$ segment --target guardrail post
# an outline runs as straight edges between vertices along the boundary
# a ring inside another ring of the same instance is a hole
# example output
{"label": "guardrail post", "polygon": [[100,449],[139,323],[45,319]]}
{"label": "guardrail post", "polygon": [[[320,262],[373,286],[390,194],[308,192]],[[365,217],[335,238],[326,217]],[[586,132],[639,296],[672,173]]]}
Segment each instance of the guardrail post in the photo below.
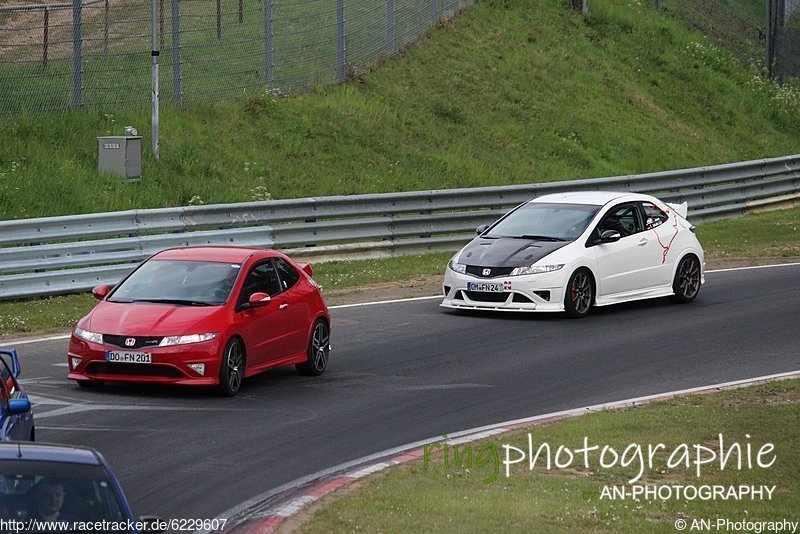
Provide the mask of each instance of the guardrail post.
{"label": "guardrail post", "polygon": [[347,73],[346,68],[346,45],[345,22],[345,0],[337,0],[337,6],[336,10],[337,16],[337,57],[336,78],[338,82],[345,81]]}
{"label": "guardrail post", "polygon": [[[432,214],[432,210],[423,210],[419,213],[422,215],[430,215]],[[432,237],[432,234],[428,233],[424,234],[422,234],[421,233],[420,238],[428,238]]]}
{"label": "guardrail post", "polygon": [[72,6],[73,28],[72,36],[73,40],[73,102],[76,107],[81,107],[84,105],[83,84],[83,54],[82,45],[83,35],[82,12],[82,4],[81,0],[72,0]]}
{"label": "guardrail post", "polygon": [[273,45],[273,16],[272,14],[273,0],[264,0],[264,16],[265,38],[265,75],[267,88],[271,90],[273,88],[274,76],[274,63],[273,56],[274,52]]}
{"label": "guardrail post", "polygon": [[182,85],[182,49],[180,33],[180,0],[171,0],[172,34],[172,50],[171,50],[173,74],[173,96],[176,103],[180,109],[184,109],[184,95]]}

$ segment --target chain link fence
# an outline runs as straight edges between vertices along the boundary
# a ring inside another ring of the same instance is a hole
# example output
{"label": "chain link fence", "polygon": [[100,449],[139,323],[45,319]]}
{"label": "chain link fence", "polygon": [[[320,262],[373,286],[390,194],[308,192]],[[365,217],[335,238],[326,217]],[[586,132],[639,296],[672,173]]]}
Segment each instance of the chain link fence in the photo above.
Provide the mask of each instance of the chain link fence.
{"label": "chain link fence", "polygon": [[800,0],[783,0],[783,4],[778,3],[774,24],[774,73],[781,81],[787,76],[800,77]]}
{"label": "chain link fence", "polygon": [[725,2],[721,0],[653,0],[653,7],[680,20],[688,26],[697,29],[722,45],[745,63],[765,70],[769,77],[774,77],[783,82],[787,76],[800,77],[800,0],[757,0],[750,2]]}
{"label": "chain link fence", "polygon": [[[362,71],[365,67],[395,53],[417,39],[437,20],[454,15],[475,0],[156,0],[160,74],[160,97],[183,107],[194,102],[222,100],[246,93],[267,90],[284,93],[305,89],[312,85],[339,82]],[[59,3],[25,3],[21,0],[0,3],[0,113],[59,111],[76,107],[106,108],[145,105],[151,100],[151,0],[76,0]]]}
{"label": "chain link fence", "polygon": [[738,2],[724,2],[720,0],[659,0],[660,11],[683,22],[686,26],[700,31],[744,63],[762,68],[764,64],[764,44],[763,39],[765,19],[764,12],[764,0],[750,0]]}
{"label": "chain link fence", "polygon": [[786,17],[790,19],[800,12],[800,0],[785,0],[785,11]]}

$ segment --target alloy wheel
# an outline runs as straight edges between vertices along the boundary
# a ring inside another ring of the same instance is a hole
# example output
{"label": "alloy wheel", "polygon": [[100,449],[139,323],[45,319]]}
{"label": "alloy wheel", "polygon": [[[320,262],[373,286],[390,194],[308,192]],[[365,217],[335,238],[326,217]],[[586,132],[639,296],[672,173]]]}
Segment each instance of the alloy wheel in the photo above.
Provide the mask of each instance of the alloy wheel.
{"label": "alloy wheel", "polygon": [[700,284],[700,269],[697,260],[690,256],[685,259],[681,264],[680,270],[678,275],[679,281],[679,288],[682,296],[687,299],[693,298],[699,290]]}
{"label": "alloy wheel", "polygon": [[589,310],[591,303],[591,297],[592,293],[590,280],[587,274],[583,272],[580,272],[576,274],[570,287],[571,297],[576,312],[580,314],[585,314]]}
{"label": "alloy wheel", "polygon": [[243,368],[243,354],[241,346],[239,343],[231,343],[226,354],[227,377],[228,389],[233,392],[238,391],[241,385]]}
{"label": "alloy wheel", "polygon": [[318,371],[322,371],[326,368],[329,352],[329,347],[330,343],[328,330],[326,324],[321,322],[316,325],[312,338],[312,348],[314,368]]}

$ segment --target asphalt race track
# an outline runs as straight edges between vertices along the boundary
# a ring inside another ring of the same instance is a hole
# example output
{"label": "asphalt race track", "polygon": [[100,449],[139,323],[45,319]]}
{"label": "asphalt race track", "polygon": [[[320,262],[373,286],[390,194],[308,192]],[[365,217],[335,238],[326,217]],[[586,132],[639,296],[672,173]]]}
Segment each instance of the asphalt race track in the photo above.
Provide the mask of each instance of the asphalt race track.
{"label": "asphalt race track", "polygon": [[333,309],[333,349],[328,373],[318,378],[301,377],[291,367],[246,380],[239,398],[221,398],[199,390],[108,385],[100,390],[84,390],[66,379],[66,339],[19,345],[24,382],[35,403],[37,440],[94,446],[106,456],[119,476],[136,514],[155,514],[167,518],[211,518],[262,492],[322,469],[401,444],[491,423],[593,404],[799,369],[800,265],[710,273],[696,303],[682,306],[663,299],[596,310],[584,320],[571,320],[559,315],[457,313],[440,308],[436,299]]}

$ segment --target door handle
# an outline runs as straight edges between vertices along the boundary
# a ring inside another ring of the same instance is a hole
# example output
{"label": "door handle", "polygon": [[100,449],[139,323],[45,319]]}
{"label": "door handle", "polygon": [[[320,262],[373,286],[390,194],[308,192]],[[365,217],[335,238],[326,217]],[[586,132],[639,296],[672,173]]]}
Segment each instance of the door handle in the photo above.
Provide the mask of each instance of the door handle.
{"label": "door handle", "polygon": [[280,310],[283,310],[287,308],[288,307],[288,303],[282,303],[279,307]]}
{"label": "door handle", "polygon": [[643,238],[638,244],[638,246],[645,246],[649,241],[645,238]]}

